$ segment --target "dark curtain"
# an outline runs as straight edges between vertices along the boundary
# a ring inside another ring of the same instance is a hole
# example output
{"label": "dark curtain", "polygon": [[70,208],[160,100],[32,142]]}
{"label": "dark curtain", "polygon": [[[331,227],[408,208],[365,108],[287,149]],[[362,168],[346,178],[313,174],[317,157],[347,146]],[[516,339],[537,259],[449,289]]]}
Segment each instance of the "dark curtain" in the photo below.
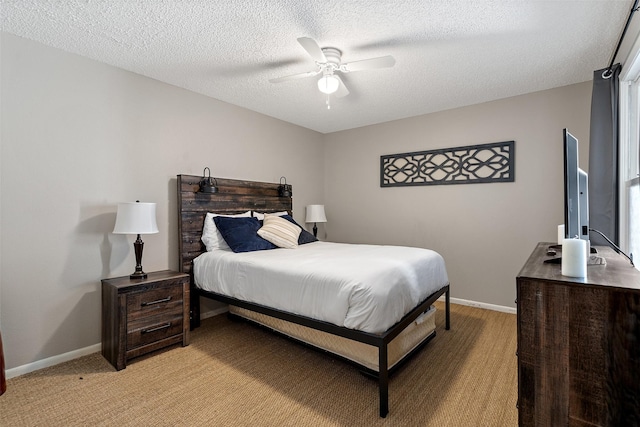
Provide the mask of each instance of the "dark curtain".
{"label": "dark curtain", "polygon": [[1,395],[5,392],[7,387],[6,384],[5,368],[4,359],[4,354],[3,350],[1,332],[0,335],[0,395]]}
{"label": "dark curtain", "polygon": [[[618,192],[619,174],[618,137],[619,83],[620,63],[612,67],[609,77],[606,69],[594,71],[592,96],[590,130],[589,168],[588,172],[589,182],[589,204],[590,228],[598,230],[603,233],[617,245],[619,244],[619,197]],[[606,241],[596,233],[590,233],[591,245],[607,245]]]}

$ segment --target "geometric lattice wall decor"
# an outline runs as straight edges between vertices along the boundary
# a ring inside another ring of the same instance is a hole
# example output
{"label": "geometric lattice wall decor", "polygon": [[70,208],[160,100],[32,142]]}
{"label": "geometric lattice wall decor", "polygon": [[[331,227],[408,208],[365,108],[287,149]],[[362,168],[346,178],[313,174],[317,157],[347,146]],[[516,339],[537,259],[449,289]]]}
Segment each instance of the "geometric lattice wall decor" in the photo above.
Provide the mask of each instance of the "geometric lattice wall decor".
{"label": "geometric lattice wall decor", "polygon": [[515,182],[515,141],[503,142],[424,151],[381,156],[380,187],[431,185],[484,183],[495,182]]}

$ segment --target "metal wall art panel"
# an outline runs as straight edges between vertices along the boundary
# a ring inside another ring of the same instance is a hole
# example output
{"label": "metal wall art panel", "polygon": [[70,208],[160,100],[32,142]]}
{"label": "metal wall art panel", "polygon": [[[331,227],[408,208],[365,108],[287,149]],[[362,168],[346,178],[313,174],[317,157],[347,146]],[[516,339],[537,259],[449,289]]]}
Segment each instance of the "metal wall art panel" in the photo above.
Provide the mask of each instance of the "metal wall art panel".
{"label": "metal wall art panel", "polygon": [[510,141],[469,146],[424,151],[381,156],[380,187],[431,185],[483,183],[498,182],[515,182],[515,141]]}

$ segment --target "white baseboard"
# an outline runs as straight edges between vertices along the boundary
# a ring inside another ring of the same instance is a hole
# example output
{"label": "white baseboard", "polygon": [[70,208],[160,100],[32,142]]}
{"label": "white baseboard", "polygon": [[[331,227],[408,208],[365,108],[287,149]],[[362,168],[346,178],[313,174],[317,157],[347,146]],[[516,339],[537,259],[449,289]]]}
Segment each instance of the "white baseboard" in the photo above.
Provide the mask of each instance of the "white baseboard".
{"label": "white baseboard", "polygon": [[[468,306],[491,310],[513,314],[517,314],[517,310],[516,308],[479,302],[467,300],[456,298],[450,298],[450,302],[453,303]],[[443,295],[437,300],[444,302],[446,297]]]}
{"label": "white baseboard", "polygon": [[[6,370],[5,373],[7,379],[9,379],[38,370],[52,366],[97,352],[101,352],[101,342],[90,346],[58,355]],[[220,314],[226,313],[229,309],[225,306],[220,308],[201,313],[201,319],[205,319]]]}
{"label": "white baseboard", "polygon": [[[87,347],[37,361],[24,365],[6,370],[6,378],[9,379],[35,371],[97,352],[101,351],[101,344],[99,343]],[[515,308],[473,301],[456,298],[450,298],[451,303],[475,307],[513,314],[517,313]],[[204,319],[228,312],[227,306],[201,313],[201,319]],[[438,299],[444,302],[444,295]]]}
{"label": "white baseboard", "polygon": [[101,342],[90,346],[40,360],[31,363],[6,370],[6,378],[9,379],[48,367],[94,353],[101,351]]}

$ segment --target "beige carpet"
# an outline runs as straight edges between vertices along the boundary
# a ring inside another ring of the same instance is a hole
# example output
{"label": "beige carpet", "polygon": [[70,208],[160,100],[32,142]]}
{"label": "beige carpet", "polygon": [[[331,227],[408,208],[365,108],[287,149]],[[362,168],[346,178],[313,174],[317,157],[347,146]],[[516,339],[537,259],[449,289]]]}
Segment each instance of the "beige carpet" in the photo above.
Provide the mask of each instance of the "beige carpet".
{"label": "beige carpet", "polygon": [[316,426],[517,426],[516,316],[512,315],[452,304],[452,330],[445,331],[442,304],[438,303],[437,336],[419,353],[390,379],[390,413],[386,419],[379,418],[377,382],[361,374],[352,366],[248,324],[229,321],[225,315],[205,320],[202,327],[192,332],[191,345],[183,348],[178,346],[130,362],[125,370],[118,372],[98,353],[8,380],[8,390],[0,399],[0,426],[97,426],[101,425],[138,426]]}

